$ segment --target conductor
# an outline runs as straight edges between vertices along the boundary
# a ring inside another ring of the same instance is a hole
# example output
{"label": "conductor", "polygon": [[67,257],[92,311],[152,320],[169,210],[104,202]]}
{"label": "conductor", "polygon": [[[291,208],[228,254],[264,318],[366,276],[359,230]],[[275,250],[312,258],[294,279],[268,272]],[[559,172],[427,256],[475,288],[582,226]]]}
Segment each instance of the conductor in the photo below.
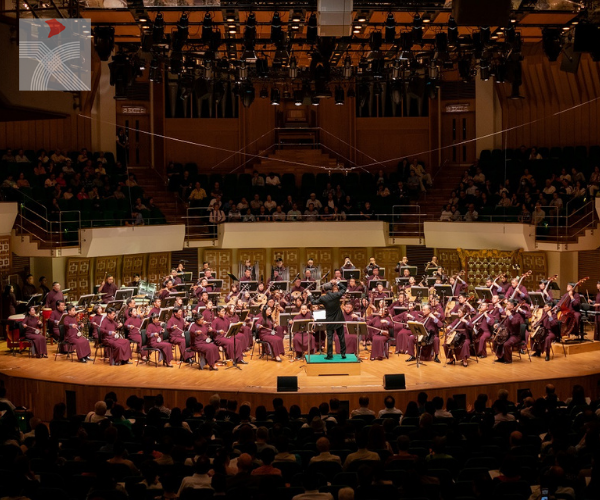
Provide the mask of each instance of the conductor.
{"label": "conductor", "polygon": [[[323,285],[321,291],[326,292],[316,299],[311,295],[310,290],[307,290],[309,300],[314,305],[323,305],[326,312],[326,322],[340,322],[340,324],[327,324],[327,355],[325,359],[329,360],[333,359],[333,335],[334,331],[338,336],[341,349],[341,355],[342,359],[346,359],[346,347],[344,333],[344,317],[340,305],[340,301],[346,290],[345,284],[339,280],[334,280]],[[334,282],[339,288],[338,292],[333,291]]]}

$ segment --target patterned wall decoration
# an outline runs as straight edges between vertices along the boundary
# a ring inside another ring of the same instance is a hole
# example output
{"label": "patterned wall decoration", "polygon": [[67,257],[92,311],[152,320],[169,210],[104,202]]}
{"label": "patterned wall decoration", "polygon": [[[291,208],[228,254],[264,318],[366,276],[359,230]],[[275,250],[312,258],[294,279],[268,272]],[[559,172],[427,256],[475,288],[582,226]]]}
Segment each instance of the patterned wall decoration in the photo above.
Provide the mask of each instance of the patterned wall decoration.
{"label": "patterned wall decoration", "polygon": [[[522,261],[522,250],[513,251],[483,250],[477,250],[473,251],[469,250],[458,249],[462,267],[466,272],[466,281],[473,286],[481,286],[485,284],[485,279],[489,276],[495,277],[501,273],[506,273],[508,277],[513,277],[516,275],[520,275],[523,270]],[[516,265],[520,266],[520,271],[512,268]]]}
{"label": "patterned wall decoration", "polygon": [[446,274],[450,276],[455,275],[462,270],[462,266],[459,254],[456,249],[436,249],[434,254],[438,257],[438,261],[443,269],[445,270]]}
{"label": "patterned wall decoration", "polygon": [[132,255],[127,255],[123,256],[122,270],[121,277],[121,284],[125,284],[129,283],[133,281],[133,274],[139,274],[143,280],[144,278],[144,264],[145,254],[136,254]]}
{"label": "patterned wall decoration", "polygon": [[[321,277],[325,276],[327,272],[332,272],[333,264],[333,254],[332,249],[314,248],[306,248],[306,261],[311,258],[315,261],[314,262],[315,266],[320,266],[321,272]],[[301,275],[303,275],[304,270],[306,262],[301,263],[300,270]],[[327,278],[329,279],[333,276],[331,275]]]}
{"label": "patterned wall decoration", "polygon": [[214,272],[213,274],[216,278],[223,279],[223,291],[229,291],[230,287],[230,280],[227,273],[237,272],[237,267],[233,263],[232,250],[210,250],[205,250],[203,260],[210,262],[210,267]]}
{"label": "patterned wall decoration", "polygon": [[65,283],[65,287],[71,290],[69,295],[72,297],[78,297],[82,295],[90,293],[92,290],[90,275],[91,267],[91,259],[82,259],[74,258],[72,259],[68,259]]}
{"label": "patterned wall decoration", "polygon": [[339,262],[335,265],[338,267],[343,266],[345,257],[348,256],[353,264],[358,269],[364,269],[368,263],[369,256],[367,252],[367,247],[363,248],[339,248]]}
{"label": "patterned wall decoration", "polygon": [[[600,260],[600,249],[589,251],[580,251],[578,261],[578,272],[577,279],[589,276],[590,279],[582,284],[579,289],[579,293],[587,292],[593,300],[597,292],[596,284],[600,279],[600,267],[598,263]],[[572,281],[576,281],[574,278]]]}
{"label": "patterned wall decoration", "polygon": [[523,252],[521,258],[522,256],[521,272],[525,272],[531,270],[532,274],[529,278],[524,280],[523,283],[527,288],[529,290],[533,290],[537,288],[540,280],[548,279],[548,274],[546,256],[546,252]]}
{"label": "patterned wall decoration", "polygon": [[120,283],[119,268],[119,256],[109,256],[105,257],[99,257],[95,259],[94,285],[101,285],[103,282],[106,275],[111,274],[115,279],[115,283]]}
{"label": "patterned wall decoration", "polygon": [[11,261],[10,240],[10,236],[4,236],[0,238],[0,271],[7,272],[11,267]]}
{"label": "patterned wall decoration", "polygon": [[277,258],[282,258],[284,267],[288,268],[288,276],[291,281],[300,271],[300,258],[299,249],[278,249],[276,248],[272,250],[272,261],[271,266],[274,265]]}
{"label": "patterned wall decoration", "polygon": [[[377,264],[381,267],[385,269],[385,276],[390,285],[394,285],[397,274],[395,272],[395,267],[402,257],[400,248],[396,247],[384,248],[384,247],[373,249],[373,255]],[[365,267],[368,262],[368,258],[365,262]]]}
{"label": "patterned wall decoration", "polygon": [[160,284],[165,276],[169,274],[171,257],[169,252],[163,252],[161,253],[152,253],[148,255],[147,273],[147,278],[150,283]]}
{"label": "patterned wall decoration", "polygon": [[234,273],[239,279],[241,274],[240,269],[244,264],[245,260],[250,260],[252,264],[258,261],[258,269],[259,277],[263,275],[266,282],[270,277],[271,274],[267,275],[266,266],[266,249],[238,249],[238,267],[234,266]]}

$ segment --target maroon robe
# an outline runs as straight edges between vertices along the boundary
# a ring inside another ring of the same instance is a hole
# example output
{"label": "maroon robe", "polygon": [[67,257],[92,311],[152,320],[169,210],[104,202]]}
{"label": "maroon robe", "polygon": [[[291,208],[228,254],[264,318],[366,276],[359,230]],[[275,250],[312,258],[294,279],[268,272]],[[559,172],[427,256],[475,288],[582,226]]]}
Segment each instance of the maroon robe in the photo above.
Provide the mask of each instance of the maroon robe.
{"label": "maroon robe", "polygon": [[[491,328],[495,321],[488,311],[488,317],[486,317],[480,313],[473,317],[468,326],[473,333],[472,336],[472,340],[476,355],[483,358],[487,357],[487,350],[486,346],[487,341],[491,336]],[[477,333],[474,332],[476,328]]]}
{"label": "maroon robe", "polygon": [[520,313],[513,312],[511,317],[507,317],[507,318],[503,325],[507,330],[509,334],[508,340],[502,345],[497,345],[495,341],[493,343],[493,347],[499,360],[503,358],[505,363],[512,363],[512,346],[520,344],[521,340],[521,336],[520,332],[521,326],[524,322],[523,318]]}
{"label": "maroon robe", "polygon": [[271,346],[273,354],[275,357],[284,355],[284,346],[282,337],[276,335],[274,323],[270,318],[265,319],[261,316],[257,322],[257,327],[260,340],[267,343]]}
{"label": "maroon robe", "polygon": [[[422,316],[420,319],[428,333],[430,337],[433,336],[433,343],[422,347],[420,359],[423,361],[431,361],[435,356],[439,355],[439,329],[442,325],[442,323],[437,317],[431,314],[426,317]],[[412,356],[416,356],[416,346],[417,340],[414,335],[410,334],[408,342],[408,351]]]}
{"label": "maroon robe", "polygon": [[[349,334],[347,325],[344,325],[344,332],[346,348],[346,354],[358,354],[358,335]],[[344,321],[351,322],[357,322],[361,320],[351,317],[356,314],[352,312],[348,314],[343,310]],[[341,348],[339,338],[336,334],[334,337],[334,345],[336,353],[341,353]]]}
{"label": "maroon robe", "polygon": [[64,301],[64,296],[61,290],[57,292],[51,289],[47,296],[45,302],[45,307],[55,310],[56,308],[56,302],[59,301]]}
{"label": "maroon robe", "polygon": [[102,303],[106,304],[114,300],[115,295],[118,288],[114,283],[109,284],[105,282],[99,290],[99,293],[106,293],[102,297]]}
{"label": "maroon robe", "polygon": [[[222,318],[216,316],[211,324],[212,328],[215,333],[214,341],[217,346],[222,347],[225,351],[228,359],[235,359],[237,363],[243,361],[243,352],[245,351],[246,347],[241,340],[230,338],[226,337],[225,334],[229,329],[230,323],[228,317]],[[235,343],[235,352],[234,349],[234,341]]]}
{"label": "maroon robe", "polygon": [[186,361],[192,357],[192,353],[186,351],[185,324],[185,320],[182,318],[177,318],[173,314],[167,323],[166,327],[169,334],[169,341],[170,343],[179,347],[180,355],[180,360]]}
{"label": "maroon robe", "polygon": [[218,346],[213,342],[211,337],[208,334],[208,324],[198,325],[197,323],[193,323],[190,328],[191,340],[191,349],[200,353],[204,356],[207,364],[212,367],[219,361],[220,355]]}
{"label": "maroon robe", "polygon": [[47,355],[46,339],[42,333],[42,326],[39,318],[35,316],[30,316],[28,313],[23,320],[23,324],[25,327],[25,336],[31,343],[34,353],[39,356]]}
{"label": "maroon robe", "polygon": [[369,334],[371,338],[371,352],[370,359],[373,360],[381,359],[389,357],[388,338],[384,333],[379,331],[380,330],[388,331],[389,326],[392,324],[390,318],[384,319],[388,323],[383,323],[381,317],[378,315],[373,315],[367,323]]}
{"label": "maroon robe", "polygon": [[65,313],[66,312],[61,312],[55,309],[52,312],[49,320],[52,326],[51,332],[48,332],[55,338],[53,339],[58,340],[60,335],[59,330],[59,324],[60,320]]}
{"label": "maroon robe", "polygon": [[89,341],[82,336],[78,336],[77,317],[68,315],[64,319],[65,341],[74,346],[78,360],[79,359],[85,358],[91,355],[91,351]]}
{"label": "maroon robe", "polygon": [[507,298],[512,298],[514,292],[514,299],[518,301],[528,299],[529,295],[525,286],[523,285],[519,285],[518,288],[518,292],[517,290],[515,294],[515,288],[511,285],[507,290],[506,294],[505,294]]}
{"label": "maroon robe", "polygon": [[114,364],[118,364],[122,362],[129,361],[132,357],[131,349],[129,340],[123,338],[115,339],[114,335],[117,331],[118,322],[105,316],[100,326],[100,337],[104,344],[110,347],[111,362]]}
{"label": "maroon robe", "polygon": [[456,349],[451,349],[445,341],[443,346],[446,358],[450,358],[451,356],[457,360],[461,360],[466,361],[470,355],[470,331],[468,326],[468,322],[462,321],[457,317],[448,327],[448,330],[455,328],[456,335],[460,335],[463,339],[460,343],[460,347]]}
{"label": "maroon robe", "polygon": [[[308,351],[310,345],[310,351],[312,355],[315,351],[315,346],[314,339],[310,331],[303,332],[295,332],[292,342],[293,342],[293,349],[295,352],[297,358],[301,358],[304,352]],[[312,319],[312,314],[309,310],[306,315],[298,314],[293,318],[294,321],[299,320],[303,320]],[[339,352],[339,345],[336,351]]]}
{"label": "maroon robe", "polygon": [[543,342],[538,341],[533,343],[532,348],[536,354],[544,354],[548,356],[550,355],[551,347],[552,343],[557,336],[560,337],[560,327],[556,315],[553,315],[551,320],[548,316],[546,312],[543,312],[541,319],[541,325],[546,329],[547,333]]}
{"label": "maroon robe", "polygon": [[158,349],[161,353],[161,357],[163,361],[167,364],[171,364],[172,358],[173,357],[172,350],[172,346],[169,342],[159,341],[162,335],[162,328],[160,323],[155,324],[154,322],[149,323],[146,331],[147,337],[147,343],[149,348]]}
{"label": "maroon robe", "polygon": [[139,346],[142,342],[140,328],[143,321],[141,317],[137,316],[138,317],[129,317],[125,322],[125,329],[128,333],[127,334],[128,339],[132,342],[138,343],[138,353],[139,351]]}

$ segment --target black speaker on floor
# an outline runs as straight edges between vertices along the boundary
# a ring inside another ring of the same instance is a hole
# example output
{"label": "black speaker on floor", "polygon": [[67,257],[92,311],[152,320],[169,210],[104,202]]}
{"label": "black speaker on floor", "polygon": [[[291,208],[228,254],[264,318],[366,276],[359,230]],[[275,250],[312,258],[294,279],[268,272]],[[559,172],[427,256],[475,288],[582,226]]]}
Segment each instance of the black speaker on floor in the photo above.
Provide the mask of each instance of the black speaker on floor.
{"label": "black speaker on floor", "polygon": [[560,70],[564,72],[572,73],[577,74],[579,66],[580,63],[581,53],[575,52],[572,44],[564,46],[561,62]]}
{"label": "black speaker on floor", "polygon": [[298,392],[298,382],[296,376],[277,376],[277,392]]}
{"label": "black speaker on floor", "polygon": [[497,26],[506,27],[509,23],[511,7],[512,5],[511,0],[496,0],[492,1],[470,0],[453,0],[452,9],[452,14],[457,24],[465,26]]}
{"label": "black speaker on floor", "polygon": [[397,390],[406,389],[405,376],[404,374],[386,374],[383,378],[383,385],[385,390]]}

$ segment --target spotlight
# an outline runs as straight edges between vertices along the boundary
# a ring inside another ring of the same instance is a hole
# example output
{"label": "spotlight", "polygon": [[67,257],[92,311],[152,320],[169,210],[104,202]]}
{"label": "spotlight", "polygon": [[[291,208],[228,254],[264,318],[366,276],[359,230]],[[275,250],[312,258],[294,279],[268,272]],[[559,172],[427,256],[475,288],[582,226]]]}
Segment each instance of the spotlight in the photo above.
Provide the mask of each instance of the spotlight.
{"label": "spotlight", "polygon": [[310,16],[308,21],[306,33],[306,39],[307,43],[312,45],[316,43],[317,41],[318,30],[317,17],[314,11]]}
{"label": "spotlight", "polygon": [[269,97],[268,89],[265,87],[263,87],[260,91],[259,96],[261,99],[265,99]]}
{"label": "spotlight", "polygon": [[236,22],[236,18],[235,13],[234,11],[227,11],[225,18],[226,22],[229,23],[234,23]]}
{"label": "spotlight", "polygon": [[211,40],[213,33],[213,22],[211,17],[210,12],[206,12],[204,17],[202,29],[202,33],[201,37],[203,42],[207,43]]}
{"label": "spotlight", "polygon": [[98,26],[94,28],[94,45],[100,60],[107,62],[114,48],[114,27],[110,26]]}
{"label": "spotlight", "polygon": [[320,99],[317,97],[315,96],[311,98],[311,104],[314,106],[319,106],[320,104]]}
{"label": "spotlight", "polygon": [[343,78],[346,79],[350,79],[352,76],[353,71],[351,58],[348,54],[345,59],[343,70]]}
{"label": "spotlight", "polygon": [[297,65],[297,61],[295,56],[292,56],[290,59],[288,71],[288,75],[290,79],[294,79],[297,78],[298,70]]}
{"label": "spotlight", "polygon": [[254,13],[250,13],[246,22],[244,33],[244,39],[247,41],[254,41],[256,38],[256,18]]}
{"label": "spotlight", "polygon": [[480,40],[482,44],[487,45],[490,43],[491,37],[490,26],[485,26],[487,27],[481,27],[480,30]]}
{"label": "spotlight", "polygon": [[364,11],[363,11],[357,16],[356,21],[360,23],[363,23],[367,21],[367,13]]}
{"label": "spotlight", "polygon": [[556,28],[544,28],[542,32],[542,38],[543,36],[542,44],[543,50],[546,55],[550,61],[556,61],[562,50],[561,43],[560,30]]}
{"label": "spotlight", "polygon": [[271,89],[271,105],[277,106],[280,105],[280,90],[275,87]]}
{"label": "spotlight", "polygon": [[483,81],[488,81],[490,77],[491,73],[490,68],[490,61],[487,59],[481,59],[480,66],[480,79]]}
{"label": "spotlight", "polygon": [[394,16],[390,11],[386,20],[385,29],[385,39],[386,43],[394,43],[396,36],[396,22]]}
{"label": "spotlight", "polygon": [[299,11],[294,11],[291,20],[294,23],[299,23],[303,20],[303,16],[301,12]]}
{"label": "spotlight", "polygon": [[302,90],[294,90],[293,94],[294,98],[294,102],[295,106],[301,106],[303,103],[303,94]]}
{"label": "spotlight", "polygon": [[129,63],[129,58],[123,53],[113,55],[111,64],[109,62],[110,78],[110,85],[115,87],[115,93],[114,100],[122,100],[127,99],[127,88],[133,81],[133,77],[131,67]]}
{"label": "spotlight", "polygon": [[246,82],[242,87],[240,93],[240,97],[242,101],[242,105],[246,108],[249,108],[252,104],[254,100],[255,96],[255,91],[254,87],[251,82]]}
{"label": "spotlight", "polygon": [[429,13],[425,13],[422,18],[422,22],[426,24],[430,24],[431,22],[431,15]]}
{"label": "spotlight", "polygon": [[418,13],[414,15],[411,35],[414,43],[418,44],[422,41],[423,37],[423,21]]}
{"label": "spotlight", "polygon": [[181,51],[183,48],[188,37],[189,33],[188,19],[187,14],[183,13],[180,19],[177,24],[177,29],[171,33],[172,39],[172,49],[176,51]]}
{"label": "spotlight", "polygon": [[152,29],[152,38],[154,44],[158,44],[162,42],[164,35],[164,20],[162,12],[159,12],[156,17]]}
{"label": "spotlight", "polygon": [[457,44],[458,40],[458,28],[457,24],[455,20],[452,16],[450,16],[448,22],[448,41],[451,46],[455,46]]}
{"label": "spotlight", "polygon": [[271,24],[271,40],[273,43],[277,43],[281,41],[283,35],[282,30],[281,19],[279,13],[275,12],[272,19]]}
{"label": "spotlight", "polygon": [[162,83],[162,70],[160,62],[157,57],[153,57],[150,63],[149,70],[149,81],[159,84]]}
{"label": "spotlight", "polygon": [[335,104],[338,105],[344,105],[345,103],[345,97],[343,88],[339,86],[336,86],[335,91]]}

